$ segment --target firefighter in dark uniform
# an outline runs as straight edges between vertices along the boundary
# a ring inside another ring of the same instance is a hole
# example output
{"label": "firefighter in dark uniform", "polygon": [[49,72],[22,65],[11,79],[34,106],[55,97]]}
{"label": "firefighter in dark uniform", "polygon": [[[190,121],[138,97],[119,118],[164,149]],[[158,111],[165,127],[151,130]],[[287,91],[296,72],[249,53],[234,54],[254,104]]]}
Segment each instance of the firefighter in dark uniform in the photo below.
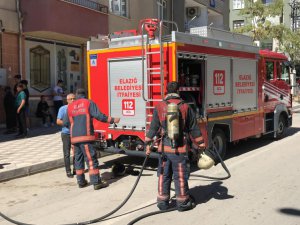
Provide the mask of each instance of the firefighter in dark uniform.
{"label": "firefighter in dark uniform", "polygon": [[70,127],[70,132],[71,142],[74,146],[75,150],[75,166],[78,184],[80,188],[87,186],[87,181],[85,180],[84,169],[84,160],[86,161],[89,168],[90,183],[94,185],[95,190],[109,186],[108,183],[101,179],[98,166],[98,160],[96,154],[91,142],[95,141],[93,123],[93,119],[103,122],[110,123],[118,123],[120,119],[116,118],[109,117],[104,114],[100,112],[96,104],[92,101],[85,98],[85,89],[78,89],[76,92],[76,100],[69,104],[68,107],[66,116],[64,118],[64,125]]}
{"label": "firefighter in dark uniform", "polygon": [[[185,211],[191,209],[195,206],[194,200],[189,193],[188,178],[189,180],[189,165],[188,154],[189,148],[187,139],[187,135],[190,135],[199,148],[205,149],[204,141],[194,113],[190,107],[181,99],[178,93],[179,85],[177,82],[169,82],[167,86],[167,94],[162,102],[158,103],[154,110],[152,120],[149,131],[146,135],[145,141],[147,145],[146,154],[149,155],[151,150],[150,147],[149,142],[153,141],[153,138],[159,134],[162,139],[160,142],[158,150],[160,154],[158,170],[158,188],[157,205],[160,210],[166,210],[169,206],[171,180],[172,182],[172,175],[174,178],[176,197],[178,211]],[[176,112],[170,112],[172,108],[177,108],[179,120],[177,120],[177,124],[172,124],[172,122],[176,120]],[[177,134],[172,134],[172,125],[178,130]],[[178,136],[173,139],[172,135]]]}

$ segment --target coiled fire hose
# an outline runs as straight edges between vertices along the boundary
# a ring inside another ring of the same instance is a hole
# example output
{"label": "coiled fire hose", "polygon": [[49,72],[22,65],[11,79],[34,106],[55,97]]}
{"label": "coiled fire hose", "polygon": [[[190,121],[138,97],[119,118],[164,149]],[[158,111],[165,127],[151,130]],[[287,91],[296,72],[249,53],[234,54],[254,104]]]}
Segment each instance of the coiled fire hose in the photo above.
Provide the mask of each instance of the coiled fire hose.
{"label": "coiled fire hose", "polygon": [[[112,215],[125,205],[132,195],[135,190],[138,183],[140,179],[147,162],[149,158],[149,155],[146,155],[145,159],[141,168],[138,176],[130,192],[120,205],[110,212],[98,218],[87,221],[74,223],[66,224],[62,224],[65,225],[82,225],[91,224],[103,221],[106,218]],[[228,174],[226,177],[218,178],[200,175],[191,175],[193,176],[205,178],[210,179],[220,180],[224,180],[229,178],[232,176],[231,175],[229,171],[217,150],[215,146],[216,145],[213,145],[213,149],[218,157],[222,166],[227,173]],[[166,210],[161,210],[148,213],[140,216],[129,222],[128,225],[132,225],[137,222],[147,217],[158,214],[163,213],[170,212],[176,210],[176,207],[173,207]],[[6,220],[14,224],[21,225],[32,225],[34,224],[29,224],[18,221],[12,219],[0,212],[0,216],[4,218]]]}
{"label": "coiled fire hose", "polygon": [[[135,190],[138,183],[140,179],[149,157],[150,156],[146,155],[145,159],[141,168],[138,176],[130,192],[120,205],[110,212],[98,218],[87,221],[74,223],[66,224],[62,224],[65,225],[82,225],[91,224],[99,222],[115,213],[116,212],[125,205]],[[0,212],[0,216],[4,218],[6,220],[14,224],[21,225],[32,225],[34,224],[29,224],[18,221],[12,219]]]}
{"label": "coiled fire hose", "polygon": [[[214,144],[212,144],[213,148],[213,149],[218,157],[222,166],[226,172],[228,176],[219,178],[207,176],[201,175],[190,175],[192,176],[199,177],[216,180],[222,180],[229,179],[231,176],[230,172],[224,162],[217,149]],[[176,210],[177,208],[175,207],[173,207],[166,210],[160,210],[148,213],[140,216],[129,222],[127,225],[132,225],[141,220],[147,217],[148,217],[159,214],[164,213],[170,212]]]}

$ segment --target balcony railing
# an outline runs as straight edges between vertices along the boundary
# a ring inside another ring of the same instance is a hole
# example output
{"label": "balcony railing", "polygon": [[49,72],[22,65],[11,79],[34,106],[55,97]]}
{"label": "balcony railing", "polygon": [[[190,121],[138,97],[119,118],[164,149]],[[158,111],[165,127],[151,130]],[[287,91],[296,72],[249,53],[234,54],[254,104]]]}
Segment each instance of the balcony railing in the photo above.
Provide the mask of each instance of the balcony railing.
{"label": "balcony railing", "polygon": [[108,7],[99,3],[89,0],[62,0],[62,1],[77,5],[94,10],[100,12],[104,13],[108,13]]}

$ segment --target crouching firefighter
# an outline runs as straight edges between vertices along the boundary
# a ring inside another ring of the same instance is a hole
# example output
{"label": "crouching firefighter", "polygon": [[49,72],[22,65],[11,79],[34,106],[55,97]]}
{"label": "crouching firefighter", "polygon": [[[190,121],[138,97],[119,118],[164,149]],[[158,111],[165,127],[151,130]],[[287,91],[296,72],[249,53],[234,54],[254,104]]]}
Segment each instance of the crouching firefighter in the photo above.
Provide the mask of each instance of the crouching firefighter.
{"label": "crouching firefighter", "polygon": [[190,173],[188,154],[189,149],[186,135],[190,135],[201,149],[205,148],[204,140],[203,140],[200,129],[197,123],[196,117],[193,111],[180,97],[178,93],[179,86],[177,82],[169,82],[167,85],[167,94],[162,102],[158,103],[154,110],[152,122],[151,122],[149,131],[146,135],[146,154],[149,155],[151,151],[150,144],[159,131],[161,138],[158,150],[160,154],[158,169],[158,188],[157,205],[160,210],[166,210],[169,206],[171,180],[172,182],[172,175],[174,179],[177,207],[178,211],[184,211],[192,209],[195,205],[193,198],[189,193],[188,181]]}

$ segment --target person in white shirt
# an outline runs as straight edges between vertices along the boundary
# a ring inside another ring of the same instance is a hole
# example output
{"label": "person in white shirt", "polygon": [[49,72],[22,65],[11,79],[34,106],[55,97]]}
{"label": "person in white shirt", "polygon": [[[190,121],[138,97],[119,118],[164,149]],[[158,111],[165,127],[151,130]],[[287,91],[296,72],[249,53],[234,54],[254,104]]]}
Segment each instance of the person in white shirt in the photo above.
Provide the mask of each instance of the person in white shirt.
{"label": "person in white shirt", "polygon": [[53,100],[54,106],[56,113],[57,116],[60,107],[63,106],[63,97],[65,94],[62,87],[63,85],[63,81],[58,79],[57,84],[53,89]]}

